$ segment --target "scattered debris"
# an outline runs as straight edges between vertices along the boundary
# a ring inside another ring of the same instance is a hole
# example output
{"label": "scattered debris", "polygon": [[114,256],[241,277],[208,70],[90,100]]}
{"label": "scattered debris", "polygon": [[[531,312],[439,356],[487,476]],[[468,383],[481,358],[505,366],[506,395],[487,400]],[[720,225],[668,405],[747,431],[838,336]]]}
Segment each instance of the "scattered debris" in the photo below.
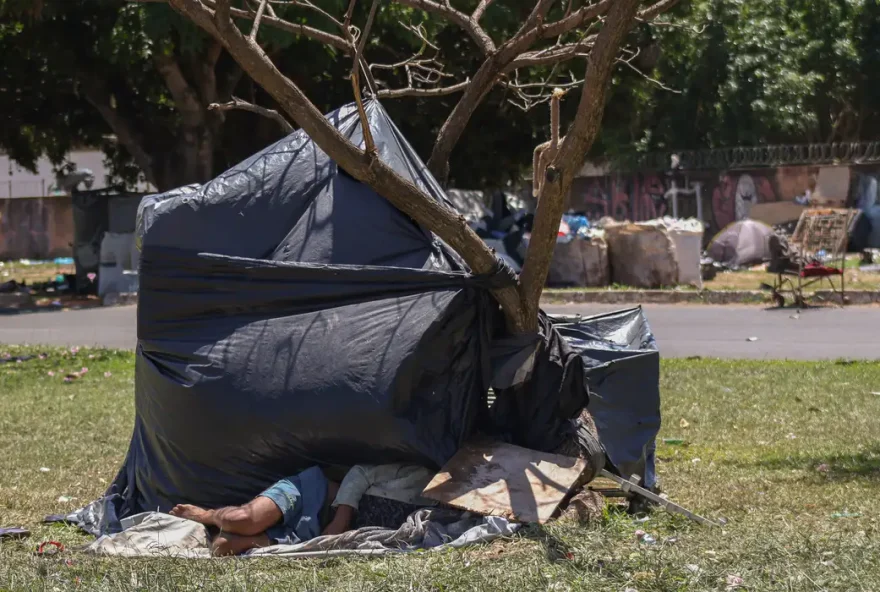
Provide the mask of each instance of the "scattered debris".
{"label": "scattered debris", "polygon": [[744,586],[744,579],[737,575],[727,575],[726,582],[726,590],[733,590]]}
{"label": "scattered debris", "polygon": [[35,552],[36,555],[43,556],[54,555],[64,551],[64,545],[57,541],[50,540],[40,543]]}
{"label": "scattered debris", "polygon": [[685,440],[681,439],[671,438],[664,438],[662,443],[669,445],[677,446],[685,444]]}
{"label": "scattered debris", "polygon": [[33,359],[35,356],[30,355],[26,356],[11,356],[7,354],[6,356],[0,357],[0,364],[7,363],[21,363]]}
{"label": "scattered debris", "polygon": [[712,526],[717,526],[719,525],[703,517],[693,513],[679,505],[672,502],[665,497],[657,494],[639,486],[640,476],[632,475],[629,481],[604,469],[600,471],[600,476],[614,481],[620,485],[622,490],[627,493],[631,492],[637,494],[650,501],[663,506],[666,511],[671,513],[683,515],[701,524]]}
{"label": "scattered debris", "polygon": [[104,372],[104,377],[107,378],[111,377],[112,375],[113,374],[109,371],[105,371],[107,372]]}
{"label": "scattered debris", "polygon": [[832,519],[851,518],[856,518],[861,516],[861,513],[857,512],[849,512],[848,510],[844,510],[844,511],[833,513],[831,516]]}
{"label": "scattered debris", "polygon": [[872,391],[871,394],[876,396],[880,396],[880,391]]}
{"label": "scattered debris", "polygon": [[656,538],[652,535],[648,533],[643,530],[638,530],[634,533],[637,540],[642,543],[650,545],[656,544]]}
{"label": "scattered debris", "polygon": [[700,567],[698,565],[694,564],[686,564],[684,567],[685,570],[695,575],[699,575],[702,571]]}
{"label": "scattered debris", "polygon": [[827,463],[823,463],[818,466],[816,470],[821,473],[827,473],[830,471],[830,467]]}
{"label": "scattered debris", "polygon": [[701,458],[697,457],[695,458],[693,458],[691,462],[693,463],[691,464],[696,464],[700,462],[701,462]]}
{"label": "scattered debris", "polygon": [[51,469],[47,467],[40,467],[39,470],[41,472],[46,473],[51,471]]}
{"label": "scattered debris", "polygon": [[62,503],[67,503],[76,499],[75,497],[68,496],[62,495],[57,498],[57,502]]}
{"label": "scattered debris", "polygon": [[798,437],[793,433],[789,433],[786,437],[787,439],[792,440],[796,439]]}
{"label": "scattered debris", "polygon": [[682,418],[681,417],[679,424],[679,425],[682,429],[686,429],[688,428],[690,424],[686,419]]}
{"label": "scattered debris", "polygon": [[750,337],[745,340],[749,342],[754,342],[758,341],[758,337]]}
{"label": "scattered debris", "polygon": [[0,527],[0,540],[5,539],[21,539],[26,538],[30,535],[30,531],[24,528],[16,527]]}

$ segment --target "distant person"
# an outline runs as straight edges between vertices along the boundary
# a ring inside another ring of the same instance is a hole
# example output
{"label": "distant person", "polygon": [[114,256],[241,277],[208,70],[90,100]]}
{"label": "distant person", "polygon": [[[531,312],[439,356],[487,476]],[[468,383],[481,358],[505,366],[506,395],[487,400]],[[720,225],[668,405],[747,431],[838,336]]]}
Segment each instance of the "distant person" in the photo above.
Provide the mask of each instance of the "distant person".
{"label": "distant person", "polygon": [[294,476],[280,480],[244,505],[210,509],[187,504],[176,505],[171,511],[171,515],[195,521],[210,527],[217,527],[220,531],[212,540],[212,554],[218,556],[239,554],[248,550],[278,544],[296,544],[320,536],[342,534],[350,529],[361,498],[371,486],[392,481],[413,468],[403,465],[358,466],[352,468],[340,484],[327,479],[319,467],[311,467]]}

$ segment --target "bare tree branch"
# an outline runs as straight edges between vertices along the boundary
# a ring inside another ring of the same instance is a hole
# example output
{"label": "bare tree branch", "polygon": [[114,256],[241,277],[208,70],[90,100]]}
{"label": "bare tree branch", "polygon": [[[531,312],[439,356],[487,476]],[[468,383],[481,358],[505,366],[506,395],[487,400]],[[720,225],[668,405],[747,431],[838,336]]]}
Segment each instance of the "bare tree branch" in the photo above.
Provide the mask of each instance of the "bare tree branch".
{"label": "bare tree branch", "polygon": [[273,0],[277,4],[281,4],[302,7],[313,11],[328,20],[341,30],[344,28],[344,24],[331,14],[309,0]]}
{"label": "bare tree branch", "polygon": [[363,56],[364,48],[375,18],[379,4],[379,0],[373,0],[370,11],[368,15],[368,19],[361,34],[357,48],[357,56]]}
{"label": "bare tree branch", "polygon": [[626,60],[618,58],[617,61],[623,64],[634,71],[641,76],[647,81],[664,90],[676,94],[682,94],[682,91],[674,89],[665,85],[661,82],[649,76],[636,67],[631,64],[632,58]]}
{"label": "bare tree branch", "polygon": [[478,23],[488,8],[493,2],[493,0],[481,0],[471,16],[471,20]]}
{"label": "bare tree branch", "polygon": [[[284,31],[304,36],[339,49],[347,53],[353,53],[354,49],[345,39],[322,30],[289,21],[269,15],[264,15],[262,19],[263,23]],[[248,11],[230,6],[229,14],[237,18],[251,20],[254,16]],[[215,0],[202,0],[202,4],[208,8],[214,8],[216,4]],[[154,2],[169,3],[169,0],[133,0],[137,2],[149,1]]]}
{"label": "bare tree branch", "polygon": [[377,98],[393,99],[405,97],[434,97],[447,95],[462,91],[470,83],[469,79],[457,84],[445,87],[425,88],[415,88],[411,86],[406,88],[398,89],[385,89],[378,91]]}
{"label": "bare tree branch", "polygon": [[[391,64],[374,63],[369,65],[369,69],[392,70],[404,69],[407,80],[407,86],[402,89],[381,91],[380,96],[393,98],[404,96],[438,96],[461,90],[464,86],[454,85],[450,90],[442,89],[439,85],[445,79],[453,77],[444,71],[444,64],[438,60],[439,48],[430,41],[422,25],[402,25],[420,39],[421,43],[420,47],[415,54],[404,60]],[[433,92],[439,89],[441,92]],[[431,93],[425,93],[428,89]],[[431,55],[427,54],[432,51]]]}
{"label": "bare tree branch", "polygon": [[511,91],[518,101],[512,98],[508,98],[509,103],[524,111],[528,111],[539,105],[551,100],[555,90],[567,91],[583,84],[583,79],[579,79],[572,72],[567,73],[569,80],[564,82],[557,79],[555,69],[541,81],[537,82],[523,83],[519,81],[519,71],[514,71],[514,82],[504,81],[499,83]]}
{"label": "bare tree branch", "polygon": [[294,129],[292,125],[276,110],[263,107],[247,102],[233,96],[229,102],[223,103],[213,103],[208,106],[208,110],[223,112],[231,110],[244,110],[275,120],[286,134],[292,133]]}
{"label": "bare tree branch", "polygon": [[260,24],[268,2],[268,0],[260,0],[260,3],[255,15],[250,33],[250,37],[252,40],[256,40]]}
{"label": "bare tree branch", "polygon": [[606,13],[611,4],[612,0],[602,0],[598,3],[583,7],[559,20],[552,23],[546,24],[541,32],[541,37],[545,39],[550,39],[571,31],[592,20]]}
{"label": "bare tree branch", "polygon": [[650,20],[672,8],[680,2],[680,0],[660,0],[653,5],[639,12],[637,18],[641,20]]}
{"label": "bare tree branch", "polygon": [[591,35],[579,41],[540,50],[524,53],[512,61],[504,68],[503,72],[510,72],[514,70],[538,66],[555,64],[571,60],[580,57],[587,57],[596,40],[597,35]]}
{"label": "bare tree branch", "polygon": [[356,5],[356,0],[350,0],[350,2],[344,18],[343,28],[345,33],[348,33],[351,26],[351,23],[353,16],[354,9]]}
{"label": "bare tree branch", "polygon": [[397,0],[400,4],[419,9],[442,16],[462,29],[471,37],[485,55],[490,55],[495,51],[496,47],[494,42],[482,27],[468,15],[453,8],[448,3],[444,4],[440,4],[431,0]]}
{"label": "bare tree branch", "polygon": [[534,29],[540,28],[548,10],[555,0],[537,0],[532,11],[516,34],[514,35],[513,39],[519,38],[525,36]]}
{"label": "bare tree branch", "polygon": [[[379,4],[379,0],[373,0],[367,21],[357,43],[355,55],[351,72],[351,79],[354,96],[360,120],[364,139],[366,156],[371,159],[375,158],[377,151],[363,103],[359,81],[359,71],[361,66],[363,51],[373,23]],[[355,0],[352,0],[350,10],[355,6]]]}

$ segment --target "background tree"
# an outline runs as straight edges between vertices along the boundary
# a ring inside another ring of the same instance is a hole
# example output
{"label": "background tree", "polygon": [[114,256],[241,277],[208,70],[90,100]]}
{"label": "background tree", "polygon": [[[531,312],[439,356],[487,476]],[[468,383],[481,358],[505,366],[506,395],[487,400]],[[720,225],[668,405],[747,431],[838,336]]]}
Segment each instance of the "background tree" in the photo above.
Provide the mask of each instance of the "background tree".
{"label": "background tree", "polygon": [[691,0],[676,7],[671,23],[641,29],[643,51],[641,68],[662,86],[634,73],[619,69],[620,83],[616,86],[601,141],[594,146],[595,154],[615,154],[624,159],[633,153],[653,150],[717,148],[747,145],[868,141],[880,139],[880,5],[877,0],[783,0],[777,3],[760,0]]}
{"label": "background tree", "polygon": [[[122,0],[0,0],[0,133],[0,148],[31,170],[42,154],[59,164],[72,147],[101,146],[108,155],[113,172],[127,182],[142,174],[162,190],[195,181],[203,182],[282,136],[282,130],[276,123],[243,111],[211,112],[207,106],[212,102],[227,103],[233,95],[274,109],[278,106],[261,90],[209,36],[162,4],[131,4]],[[478,106],[451,156],[450,183],[464,187],[498,187],[519,179],[529,163],[532,147],[547,136],[546,112],[524,112],[510,102],[517,98],[512,88],[496,85]],[[437,49],[428,49],[442,57],[444,80],[463,81],[479,67],[483,57],[452,21],[434,18],[412,6],[394,3],[376,14],[373,38],[365,50],[375,61],[393,64],[407,59],[424,46],[420,36],[399,23],[419,24]],[[294,31],[263,27],[259,40],[282,70],[300,86],[323,112],[351,100],[350,64],[333,45],[321,45]],[[385,97],[384,104],[418,152],[429,158],[436,136],[460,94],[413,96],[399,93]],[[486,11],[480,23],[495,39],[511,35],[531,8],[527,1],[515,0]],[[297,23],[325,27],[331,23],[314,11],[274,4]],[[377,71],[377,78],[406,86],[404,69]],[[322,3],[329,13],[344,14],[347,2]],[[353,18],[362,23],[370,5],[357,5]]]}

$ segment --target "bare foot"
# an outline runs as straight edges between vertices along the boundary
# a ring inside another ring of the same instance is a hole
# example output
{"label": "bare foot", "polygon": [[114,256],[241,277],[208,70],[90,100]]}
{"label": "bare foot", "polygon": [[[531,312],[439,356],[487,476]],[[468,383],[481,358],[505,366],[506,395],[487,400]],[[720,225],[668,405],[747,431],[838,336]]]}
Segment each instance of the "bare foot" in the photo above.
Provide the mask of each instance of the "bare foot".
{"label": "bare foot", "polygon": [[171,515],[198,522],[204,524],[209,525],[213,524],[212,517],[212,512],[194,505],[184,504],[178,504],[170,512]]}

